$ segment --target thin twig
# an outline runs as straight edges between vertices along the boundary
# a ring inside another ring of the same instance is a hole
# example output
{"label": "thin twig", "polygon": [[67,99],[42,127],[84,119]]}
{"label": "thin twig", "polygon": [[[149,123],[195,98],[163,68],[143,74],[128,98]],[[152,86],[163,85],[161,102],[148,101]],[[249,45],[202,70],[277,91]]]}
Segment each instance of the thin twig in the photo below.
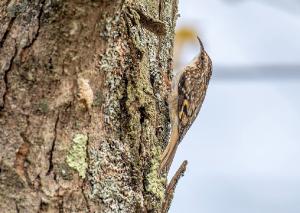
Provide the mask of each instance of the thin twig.
{"label": "thin twig", "polygon": [[169,209],[174,196],[175,189],[179,180],[184,174],[186,170],[187,164],[188,164],[187,160],[185,160],[178,169],[177,171],[171,180],[167,187],[166,191],[166,195],[165,200],[163,204],[162,211],[162,213],[167,213]]}

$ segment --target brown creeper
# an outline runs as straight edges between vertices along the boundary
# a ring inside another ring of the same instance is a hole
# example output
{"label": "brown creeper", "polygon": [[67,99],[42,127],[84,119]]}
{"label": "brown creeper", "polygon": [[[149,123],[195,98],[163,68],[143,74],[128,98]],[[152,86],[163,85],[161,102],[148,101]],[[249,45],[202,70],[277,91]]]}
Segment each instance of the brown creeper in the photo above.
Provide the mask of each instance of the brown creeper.
{"label": "brown creeper", "polygon": [[161,164],[160,169],[161,171],[165,169],[168,171],[171,164],[175,155],[177,148],[179,144],[194,121],[198,114],[204,100],[209,81],[211,76],[212,70],[212,63],[210,58],[206,52],[201,41],[199,37],[197,37],[200,44],[201,49],[201,53],[186,67],[177,74],[172,81],[171,93],[169,97],[169,109],[171,124],[171,129],[170,140],[166,148],[163,153],[161,160]]}

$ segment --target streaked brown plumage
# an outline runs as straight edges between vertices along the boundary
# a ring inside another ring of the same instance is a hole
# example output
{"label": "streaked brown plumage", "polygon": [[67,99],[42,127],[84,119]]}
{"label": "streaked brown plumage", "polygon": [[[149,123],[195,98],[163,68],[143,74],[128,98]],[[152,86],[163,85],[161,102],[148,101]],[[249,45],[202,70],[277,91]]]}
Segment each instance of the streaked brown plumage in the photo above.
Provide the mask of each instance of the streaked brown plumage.
{"label": "streaked brown plumage", "polygon": [[201,51],[199,55],[186,67],[175,76],[172,82],[172,89],[171,93],[169,97],[169,107],[171,123],[171,131],[170,140],[162,156],[160,169],[168,171],[171,164],[175,155],[178,145],[181,141],[192,124],[197,116],[200,110],[206,94],[206,92],[211,75],[212,71],[212,63],[210,58],[206,52],[199,37],[198,39],[201,47]]}

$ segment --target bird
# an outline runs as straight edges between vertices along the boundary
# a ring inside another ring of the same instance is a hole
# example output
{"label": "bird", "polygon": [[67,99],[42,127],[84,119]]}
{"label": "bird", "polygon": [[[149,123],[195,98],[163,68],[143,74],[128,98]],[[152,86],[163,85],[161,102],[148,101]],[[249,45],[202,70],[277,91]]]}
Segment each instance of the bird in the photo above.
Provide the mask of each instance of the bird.
{"label": "bird", "polygon": [[169,141],[161,156],[160,172],[169,171],[178,146],[184,137],[198,115],[205,97],[208,86],[212,73],[212,62],[209,56],[205,50],[201,39],[197,36],[198,41],[200,45],[200,53],[183,69],[178,72],[173,78],[170,93],[168,97],[169,112],[171,127]]}

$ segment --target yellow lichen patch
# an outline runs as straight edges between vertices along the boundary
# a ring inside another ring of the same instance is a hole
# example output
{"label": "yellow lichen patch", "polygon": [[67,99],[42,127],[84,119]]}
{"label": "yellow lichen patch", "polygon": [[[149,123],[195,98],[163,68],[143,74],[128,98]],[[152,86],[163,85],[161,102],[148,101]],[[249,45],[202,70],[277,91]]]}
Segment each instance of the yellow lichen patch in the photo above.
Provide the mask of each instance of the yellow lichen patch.
{"label": "yellow lichen patch", "polygon": [[88,165],[86,161],[87,156],[86,149],[88,139],[87,135],[81,134],[77,134],[73,137],[72,144],[71,149],[70,149],[66,159],[67,164],[72,168],[78,172],[80,177],[85,178],[86,168],[87,170]]}
{"label": "yellow lichen patch", "polygon": [[165,181],[166,181],[165,177],[161,177],[159,173],[160,161],[160,152],[156,151],[155,151],[154,155],[151,161],[151,164],[150,171],[147,176],[147,180],[148,184],[147,185],[146,190],[156,196],[159,200],[163,200],[164,199],[165,187]]}

